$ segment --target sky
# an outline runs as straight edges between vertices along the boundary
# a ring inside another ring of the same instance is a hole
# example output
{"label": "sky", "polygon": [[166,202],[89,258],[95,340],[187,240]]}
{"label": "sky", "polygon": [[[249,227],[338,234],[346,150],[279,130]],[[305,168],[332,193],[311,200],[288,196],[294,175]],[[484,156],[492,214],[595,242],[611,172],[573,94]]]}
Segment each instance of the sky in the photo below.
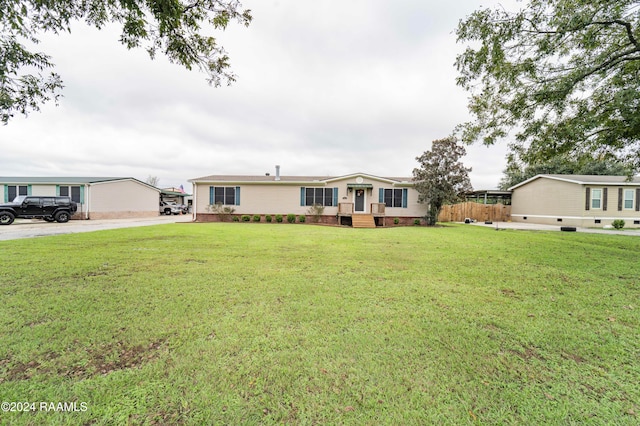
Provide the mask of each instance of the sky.
{"label": "sky", "polygon": [[[146,181],[150,175],[159,178],[159,186],[192,188],[187,179],[220,174],[259,175],[275,172],[275,165],[281,165],[281,175],[314,175],[339,176],[360,172],[378,176],[411,176],[418,156],[431,148],[431,141],[449,136],[456,125],[469,120],[466,92],[456,86],[455,57],[466,47],[456,43],[455,29],[459,21],[481,6],[492,7],[501,3],[496,0],[458,0],[452,1],[390,0],[242,0],[244,7],[252,10],[253,21],[248,28],[232,22],[225,31],[212,33],[230,56],[231,67],[238,80],[231,86],[209,87],[204,74],[170,63],[160,54],[152,61],[143,49],[128,50],[118,42],[119,29],[113,25],[99,30],[77,21],[68,35],[43,34],[38,49],[50,55],[65,84],[58,106],[51,102],[26,117],[17,115],[5,126],[0,125],[0,176],[124,176]],[[506,165],[506,141],[493,146],[470,145],[462,162],[471,169],[470,178],[475,190],[496,188]]]}

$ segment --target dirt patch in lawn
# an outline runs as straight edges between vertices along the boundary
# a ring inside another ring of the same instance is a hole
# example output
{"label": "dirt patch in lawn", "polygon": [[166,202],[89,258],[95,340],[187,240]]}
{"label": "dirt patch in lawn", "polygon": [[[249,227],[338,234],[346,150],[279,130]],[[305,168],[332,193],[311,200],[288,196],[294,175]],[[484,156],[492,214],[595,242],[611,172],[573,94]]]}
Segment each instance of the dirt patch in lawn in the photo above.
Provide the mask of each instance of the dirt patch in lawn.
{"label": "dirt patch in lawn", "polygon": [[70,365],[60,365],[63,361],[60,353],[48,352],[41,354],[36,358],[27,362],[14,361],[11,357],[0,360],[0,365],[5,371],[0,378],[0,382],[7,381],[27,380],[36,375],[47,374],[55,374],[66,377],[78,379],[84,379],[99,375],[105,375],[120,370],[143,367],[143,365],[156,359],[164,352],[166,340],[162,339],[143,345],[130,346],[121,341],[105,343],[90,346],[84,349],[87,356],[80,362]]}

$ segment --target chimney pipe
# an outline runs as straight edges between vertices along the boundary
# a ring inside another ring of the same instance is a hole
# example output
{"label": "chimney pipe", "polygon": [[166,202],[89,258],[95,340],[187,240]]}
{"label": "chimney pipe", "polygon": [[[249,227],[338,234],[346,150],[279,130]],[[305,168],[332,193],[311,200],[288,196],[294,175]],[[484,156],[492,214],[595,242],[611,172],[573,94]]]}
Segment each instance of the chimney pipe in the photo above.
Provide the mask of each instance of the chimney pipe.
{"label": "chimney pipe", "polygon": [[280,180],[280,165],[276,165],[275,167],[276,169],[276,173],[275,180],[278,181]]}

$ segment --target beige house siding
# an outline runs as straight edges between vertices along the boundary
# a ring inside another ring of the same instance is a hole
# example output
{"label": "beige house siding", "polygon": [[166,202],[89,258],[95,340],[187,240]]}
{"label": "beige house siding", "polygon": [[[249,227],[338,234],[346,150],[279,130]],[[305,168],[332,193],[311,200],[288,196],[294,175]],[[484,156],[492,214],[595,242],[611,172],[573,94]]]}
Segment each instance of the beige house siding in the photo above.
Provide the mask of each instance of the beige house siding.
{"label": "beige house siding", "polygon": [[[622,185],[597,183],[573,182],[559,179],[544,177],[540,177],[513,189],[512,200],[512,221],[567,226],[592,227],[600,227],[611,224],[616,219],[625,219],[625,227],[640,227],[640,212],[636,210],[637,185]],[[622,189],[622,196],[624,201],[624,190],[633,190],[633,205],[631,209],[625,209],[622,202],[622,210],[618,210],[620,189]],[[591,197],[594,189],[602,190],[601,208],[592,208],[591,203]],[[590,193],[587,200],[587,189]],[[606,191],[606,207],[604,196]],[[586,208],[588,202],[590,208]]]}
{"label": "beige house siding", "polygon": [[159,212],[158,208],[159,204],[159,191],[133,180],[118,181],[95,183],[90,185],[90,191],[88,197],[85,194],[85,202],[88,206],[89,210],[89,218],[94,219],[149,217],[158,216]]}
{"label": "beige house siding", "polygon": [[[216,182],[199,182],[193,179],[194,187],[195,209],[196,219],[198,214],[203,215],[209,213],[210,197],[210,187],[216,187],[220,186],[240,188],[240,201],[239,205],[228,206],[235,209],[235,214],[291,214],[302,215],[307,214],[309,206],[301,205],[301,188],[337,188],[337,203],[355,203],[356,190],[350,190],[349,184],[372,185],[372,189],[364,189],[365,214],[371,213],[371,203],[380,203],[379,196],[379,189],[407,189],[407,207],[386,208],[386,217],[423,217],[426,213],[426,206],[417,203],[418,193],[406,182],[400,182],[359,174],[350,176],[311,181],[297,180],[256,182],[247,182],[229,180]],[[338,205],[325,207],[323,215],[328,216],[336,216],[338,212]]]}
{"label": "beige house siding", "polygon": [[135,217],[151,217],[159,215],[159,190],[133,178],[60,178],[38,177],[24,178],[8,177],[10,178],[0,178],[0,201],[5,199],[5,185],[13,185],[28,186],[29,194],[35,196],[58,196],[61,186],[80,187],[80,201],[74,219],[128,218]]}

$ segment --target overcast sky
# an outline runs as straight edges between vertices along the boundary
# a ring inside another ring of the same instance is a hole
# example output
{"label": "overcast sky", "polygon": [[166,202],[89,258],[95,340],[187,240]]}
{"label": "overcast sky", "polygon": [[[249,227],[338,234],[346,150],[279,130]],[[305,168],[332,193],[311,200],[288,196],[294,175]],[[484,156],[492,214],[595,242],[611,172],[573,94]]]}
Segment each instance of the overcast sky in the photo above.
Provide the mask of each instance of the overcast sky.
{"label": "overcast sky", "polygon": [[[431,141],[449,136],[457,124],[467,120],[467,94],[455,85],[455,57],[465,47],[456,44],[454,31],[458,21],[479,7],[499,4],[497,0],[426,1],[422,0],[243,0],[243,5],[253,11],[254,20],[248,28],[232,23],[225,32],[217,34],[219,43],[225,46],[238,79],[232,87],[210,88],[203,74],[174,65],[159,55],[153,62],[143,50],[128,50],[118,43],[119,30],[114,27],[99,31],[79,22],[73,25],[71,34],[43,36],[39,49],[50,55],[66,86],[58,107],[51,103],[26,117],[17,116],[6,126],[0,126],[0,176],[130,176],[145,181],[149,175],[159,177],[161,187],[184,185],[190,191],[189,179],[214,174],[271,174],[279,163],[283,175],[342,175],[360,172],[381,176],[411,176],[416,157],[430,148]],[[468,147],[463,163],[472,169],[471,178],[474,189],[496,189],[505,165],[506,143],[489,148],[481,145]]]}

